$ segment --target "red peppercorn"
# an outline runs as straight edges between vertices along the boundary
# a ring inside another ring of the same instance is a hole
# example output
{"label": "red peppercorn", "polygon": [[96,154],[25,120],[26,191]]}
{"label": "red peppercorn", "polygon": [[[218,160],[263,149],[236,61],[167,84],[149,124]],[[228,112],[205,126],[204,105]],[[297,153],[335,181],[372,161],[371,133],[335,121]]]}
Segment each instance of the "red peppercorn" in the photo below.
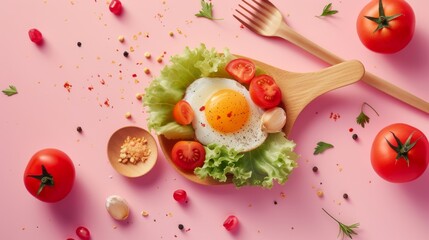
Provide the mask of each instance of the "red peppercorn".
{"label": "red peppercorn", "polygon": [[226,230],[231,231],[237,227],[238,225],[238,218],[236,216],[232,215],[231,215],[224,221],[223,226],[224,226]]}
{"label": "red peppercorn", "polygon": [[123,9],[122,4],[120,0],[112,0],[109,6],[109,10],[114,14],[116,15],[120,15],[121,14]]}
{"label": "red peppercorn", "polygon": [[35,43],[39,45],[43,43],[43,37],[41,33],[38,29],[30,29],[28,33],[29,35],[30,40]]}
{"label": "red peppercorn", "polygon": [[182,203],[187,201],[187,194],[185,190],[179,189],[175,191],[174,190],[173,197],[176,201],[177,201]]}
{"label": "red peppercorn", "polygon": [[80,226],[76,229],[76,233],[79,238],[83,240],[88,240],[92,237],[90,237],[90,233],[88,229],[86,227]]}

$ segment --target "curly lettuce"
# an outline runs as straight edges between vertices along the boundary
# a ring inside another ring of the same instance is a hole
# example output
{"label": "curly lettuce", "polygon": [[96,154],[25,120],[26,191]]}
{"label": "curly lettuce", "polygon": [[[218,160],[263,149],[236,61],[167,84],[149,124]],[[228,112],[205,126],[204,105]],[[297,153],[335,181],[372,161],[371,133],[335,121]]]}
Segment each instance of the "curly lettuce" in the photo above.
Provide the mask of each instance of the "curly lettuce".
{"label": "curly lettuce", "polygon": [[232,182],[238,187],[249,185],[261,186],[265,188],[271,188],[276,180],[280,184],[284,184],[287,180],[289,175],[296,166],[297,168],[297,161],[298,155],[293,151],[295,147],[295,143],[287,139],[283,133],[277,133],[269,135],[266,141],[259,147],[249,152],[241,153],[218,144],[212,143],[205,147],[206,153],[206,159],[203,166],[195,169],[194,173],[202,179],[209,177],[221,182],[225,182],[232,177]]}
{"label": "curly lettuce", "polygon": [[175,122],[172,115],[173,108],[176,103],[183,98],[187,87],[194,81],[202,77],[227,77],[228,75],[224,69],[226,65],[233,57],[226,48],[222,54],[213,48],[209,50],[203,43],[195,49],[185,48],[183,54],[172,56],[170,60],[171,64],[167,65],[145,90],[145,94],[143,98],[143,105],[147,107],[149,113],[148,124],[148,128],[155,131],[157,134],[162,135],[169,139],[190,139],[195,135],[192,126],[183,126]]}

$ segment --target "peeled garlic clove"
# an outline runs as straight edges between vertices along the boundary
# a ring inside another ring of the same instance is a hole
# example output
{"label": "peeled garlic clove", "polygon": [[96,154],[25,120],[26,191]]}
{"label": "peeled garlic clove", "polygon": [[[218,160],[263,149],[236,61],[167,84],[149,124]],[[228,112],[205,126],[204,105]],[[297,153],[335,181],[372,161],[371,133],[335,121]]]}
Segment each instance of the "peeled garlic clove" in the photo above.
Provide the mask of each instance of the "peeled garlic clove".
{"label": "peeled garlic clove", "polygon": [[127,203],[125,199],[121,197],[116,195],[113,195],[106,198],[106,208],[111,217],[115,219],[116,220],[124,220],[128,218],[129,212],[129,208]]}
{"label": "peeled garlic clove", "polygon": [[261,119],[261,127],[262,131],[269,133],[274,133],[282,131],[282,130],[286,123],[286,113],[284,109],[279,107],[275,107],[264,112]]}

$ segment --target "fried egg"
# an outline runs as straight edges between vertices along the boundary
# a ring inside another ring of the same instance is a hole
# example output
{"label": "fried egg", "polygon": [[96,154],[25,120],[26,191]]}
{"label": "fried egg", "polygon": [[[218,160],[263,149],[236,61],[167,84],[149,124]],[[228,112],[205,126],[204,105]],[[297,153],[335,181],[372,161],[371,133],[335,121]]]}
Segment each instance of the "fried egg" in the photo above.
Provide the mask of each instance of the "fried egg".
{"label": "fried egg", "polygon": [[192,107],[195,116],[192,125],[195,131],[195,138],[204,145],[212,143],[221,144],[240,152],[250,151],[263,143],[267,137],[267,133],[261,130],[261,118],[264,111],[254,104],[247,89],[242,85],[234,80],[222,78],[200,78],[195,81],[187,88],[184,98]]}

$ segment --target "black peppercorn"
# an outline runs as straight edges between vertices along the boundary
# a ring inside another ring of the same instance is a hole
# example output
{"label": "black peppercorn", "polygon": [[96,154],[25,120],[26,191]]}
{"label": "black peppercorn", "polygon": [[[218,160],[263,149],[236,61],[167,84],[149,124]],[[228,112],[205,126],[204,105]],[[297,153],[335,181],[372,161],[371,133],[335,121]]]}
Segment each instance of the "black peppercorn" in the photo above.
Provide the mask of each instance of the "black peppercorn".
{"label": "black peppercorn", "polygon": [[82,43],[81,42],[77,42],[77,46],[80,47],[82,46]]}
{"label": "black peppercorn", "polygon": [[318,172],[318,167],[316,166],[315,165],[312,169],[313,172]]}
{"label": "black peppercorn", "polygon": [[124,57],[128,57],[129,55],[130,54],[126,51],[124,51],[123,54]]}
{"label": "black peppercorn", "polygon": [[357,140],[358,139],[358,135],[357,134],[353,134],[352,136],[353,140]]}
{"label": "black peppercorn", "polygon": [[79,125],[76,130],[77,130],[77,132],[81,133],[83,130]]}
{"label": "black peppercorn", "polygon": [[348,194],[346,193],[344,193],[343,196],[344,199],[348,199]]}
{"label": "black peppercorn", "polygon": [[184,225],[183,224],[179,224],[178,227],[181,231],[182,230],[184,229]]}

